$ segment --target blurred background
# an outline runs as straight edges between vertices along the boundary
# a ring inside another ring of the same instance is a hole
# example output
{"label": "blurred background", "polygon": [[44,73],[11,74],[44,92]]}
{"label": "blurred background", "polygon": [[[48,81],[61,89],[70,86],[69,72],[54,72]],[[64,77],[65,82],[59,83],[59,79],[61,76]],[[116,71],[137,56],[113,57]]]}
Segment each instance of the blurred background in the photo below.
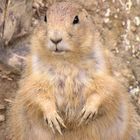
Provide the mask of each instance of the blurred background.
{"label": "blurred background", "polygon": [[[73,1],[78,3],[82,6],[91,14],[93,22],[96,27],[100,33],[103,46],[108,52],[109,58],[112,68],[113,73],[117,78],[126,88],[131,98],[132,103],[134,104],[139,115],[140,115],[140,0],[66,0],[69,1]],[[56,2],[61,1],[67,1],[65,0],[0,0],[0,140],[5,140],[8,134],[6,134],[6,127],[7,115],[9,107],[15,95],[18,88],[18,82],[21,78],[22,73],[26,65],[26,60],[27,56],[30,52],[30,37],[33,30],[40,21],[43,20],[49,6]]]}

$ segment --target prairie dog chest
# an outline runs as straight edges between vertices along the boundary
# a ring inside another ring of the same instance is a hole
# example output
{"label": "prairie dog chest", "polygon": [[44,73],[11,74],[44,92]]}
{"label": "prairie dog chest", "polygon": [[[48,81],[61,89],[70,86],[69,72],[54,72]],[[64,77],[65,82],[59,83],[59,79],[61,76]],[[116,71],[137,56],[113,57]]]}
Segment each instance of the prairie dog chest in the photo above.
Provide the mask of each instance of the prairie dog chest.
{"label": "prairie dog chest", "polygon": [[42,79],[45,79],[53,88],[53,93],[51,94],[54,94],[58,107],[62,109],[62,111],[64,106],[64,109],[67,105],[70,109],[71,107],[76,108],[85,102],[84,93],[85,88],[88,86],[92,78],[91,77],[93,72],[93,68],[91,68],[91,63],[89,64],[87,63],[83,65],[79,65],[79,66],[65,62],[65,63],[54,64],[50,64],[46,63],[45,65],[39,61],[37,57],[35,55],[33,58],[33,63],[32,67],[34,75],[35,74],[42,75]]}
{"label": "prairie dog chest", "polygon": [[55,75],[54,82],[54,93],[57,103],[58,107],[64,110],[65,107],[70,108],[76,109],[83,104],[84,104],[85,100],[84,95],[84,91],[86,87],[88,84],[90,78],[89,77],[86,71],[85,70],[73,69],[69,70],[71,71],[66,70],[66,72],[64,71],[60,73],[56,73]]}

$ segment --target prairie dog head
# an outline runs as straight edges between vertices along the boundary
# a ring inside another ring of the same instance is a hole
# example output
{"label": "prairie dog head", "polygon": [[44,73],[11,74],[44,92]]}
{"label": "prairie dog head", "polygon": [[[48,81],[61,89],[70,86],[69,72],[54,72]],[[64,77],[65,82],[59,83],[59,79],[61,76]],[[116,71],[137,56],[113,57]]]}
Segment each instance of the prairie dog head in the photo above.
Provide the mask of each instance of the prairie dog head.
{"label": "prairie dog head", "polygon": [[78,5],[74,3],[66,2],[61,2],[59,3],[54,4],[48,9],[46,18],[45,19],[44,23],[36,29],[32,41],[34,46],[34,50],[38,50],[35,52],[39,54],[37,55],[43,54],[44,57],[52,58],[57,60],[62,59],[80,58],[91,53],[91,49],[93,46],[94,35],[93,34],[93,26],[92,21],[87,11]]}

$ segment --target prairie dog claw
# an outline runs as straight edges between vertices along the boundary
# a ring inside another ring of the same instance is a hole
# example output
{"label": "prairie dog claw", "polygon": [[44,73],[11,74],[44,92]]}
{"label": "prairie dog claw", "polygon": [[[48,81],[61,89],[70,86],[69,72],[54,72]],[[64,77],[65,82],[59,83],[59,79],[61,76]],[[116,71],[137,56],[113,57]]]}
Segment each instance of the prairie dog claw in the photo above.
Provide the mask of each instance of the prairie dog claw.
{"label": "prairie dog claw", "polygon": [[63,128],[67,128],[66,127],[62,119],[55,110],[54,112],[48,113],[50,114],[46,113],[48,114],[44,116],[45,119],[50,128],[52,129],[53,133],[55,133],[56,129],[62,136],[62,131],[61,130],[62,126]]}

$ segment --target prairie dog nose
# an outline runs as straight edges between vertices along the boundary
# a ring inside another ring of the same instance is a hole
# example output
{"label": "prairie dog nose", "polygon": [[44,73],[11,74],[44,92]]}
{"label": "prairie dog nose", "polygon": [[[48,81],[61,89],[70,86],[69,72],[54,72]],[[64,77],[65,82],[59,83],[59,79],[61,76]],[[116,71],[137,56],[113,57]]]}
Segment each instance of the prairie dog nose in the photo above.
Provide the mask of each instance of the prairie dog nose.
{"label": "prairie dog nose", "polygon": [[51,38],[50,40],[56,45],[62,41],[62,38],[54,39]]}

